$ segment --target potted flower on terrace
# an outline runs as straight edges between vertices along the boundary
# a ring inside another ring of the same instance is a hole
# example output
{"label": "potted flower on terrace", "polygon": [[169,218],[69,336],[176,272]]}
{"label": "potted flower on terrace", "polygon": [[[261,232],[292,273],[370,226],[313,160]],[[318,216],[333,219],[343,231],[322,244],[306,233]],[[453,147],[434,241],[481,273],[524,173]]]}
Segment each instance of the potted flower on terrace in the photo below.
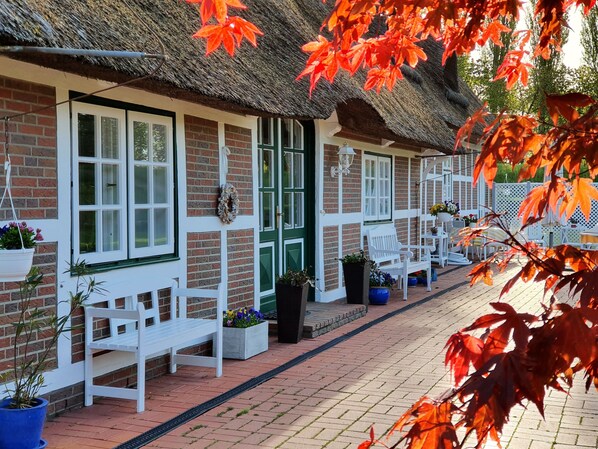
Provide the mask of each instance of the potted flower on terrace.
{"label": "potted flower on terrace", "polygon": [[261,312],[252,308],[244,308],[233,310],[228,310],[223,313],[223,358],[245,360],[258,354],[264,352],[268,349],[268,323]]}
{"label": "potted flower on terrace", "polygon": [[0,282],[23,281],[31,269],[35,244],[39,241],[43,240],[40,229],[35,229],[28,226],[26,222],[17,223],[11,222],[0,229]]}
{"label": "potted flower on terrace", "polygon": [[443,202],[435,204],[430,207],[430,211],[431,215],[436,216],[440,222],[447,222],[451,220],[453,216],[459,213],[460,210],[459,203],[456,203],[451,200],[447,200]]}
{"label": "potted flower on terrace", "polygon": [[306,269],[300,270],[294,270],[290,269],[282,275],[277,278],[275,286],[277,317],[277,325],[278,341],[284,343],[297,343],[302,339],[307,300],[310,285],[315,286],[313,277],[309,275]]}
{"label": "potted flower on terrace", "polygon": [[390,274],[381,270],[374,264],[370,272],[369,283],[369,302],[373,305],[382,305],[387,304],[390,296],[390,290],[396,281]]}
{"label": "potted flower on terrace", "polygon": [[368,292],[368,280],[372,263],[362,249],[358,252],[352,253],[344,256],[338,260],[342,263],[346,294],[348,304],[367,304]]}
{"label": "potted flower on terrace", "polygon": [[469,226],[472,224],[473,224],[477,223],[478,219],[478,217],[474,214],[464,215],[463,219],[465,226]]}

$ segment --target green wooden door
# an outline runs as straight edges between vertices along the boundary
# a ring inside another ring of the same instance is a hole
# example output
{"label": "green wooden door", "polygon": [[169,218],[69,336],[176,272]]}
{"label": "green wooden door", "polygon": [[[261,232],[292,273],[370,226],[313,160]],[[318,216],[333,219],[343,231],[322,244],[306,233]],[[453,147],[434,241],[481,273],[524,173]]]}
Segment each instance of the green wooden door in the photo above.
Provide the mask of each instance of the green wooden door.
{"label": "green wooden door", "polygon": [[312,165],[309,156],[313,153],[305,150],[311,139],[306,143],[306,133],[303,124],[296,120],[285,119],[259,118],[258,123],[258,144],[260,175],[259,184],[260,240],[259,265],[260,307],[264,313],[275,309],[274,285],[276,276],[289,269],[301,269],[310,265],[312,258],[308,245],[311,235],[313,207],[306,207],[311,197],[312,185],[308,186],[306,181],[307,169]]}

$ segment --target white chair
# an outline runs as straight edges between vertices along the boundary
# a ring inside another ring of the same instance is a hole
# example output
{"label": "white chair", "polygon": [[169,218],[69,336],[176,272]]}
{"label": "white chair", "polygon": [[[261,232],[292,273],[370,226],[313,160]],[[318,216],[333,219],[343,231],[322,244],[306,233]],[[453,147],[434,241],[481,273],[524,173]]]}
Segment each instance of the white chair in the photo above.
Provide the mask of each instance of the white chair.
{"label": "white chair", "polygon": [[[408,281],[408,275],[423,270],[427,271],[427,291],[431,291],[431,270],[430,249],[434,249],[433,247],[417,245],[403,245],[398,241],[394,225],[390,224],[386,225],[381,225],[374,228],[368,229],[367,234],[368,248],[370,257],[379,267],[383,271],[388,273],[396,279],[403,289],[403,299],[407,301]],[[420,250],[422,259],[418,261],[412,259],[414,255],[411,249],[415,249]]]}

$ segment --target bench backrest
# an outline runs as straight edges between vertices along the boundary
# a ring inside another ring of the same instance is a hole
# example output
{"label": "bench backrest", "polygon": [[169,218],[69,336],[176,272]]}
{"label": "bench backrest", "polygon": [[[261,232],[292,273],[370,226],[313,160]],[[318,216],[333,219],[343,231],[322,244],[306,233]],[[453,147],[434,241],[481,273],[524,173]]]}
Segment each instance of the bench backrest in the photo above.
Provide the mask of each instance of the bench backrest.
{"label": "bench backrest", "polygon": [[399,257],[396,252],[402,249],[402,244],[398,241],[395,226],[391,224],[385,224],[367,230],[368,247],[370,258],[375,261],[378,265],[383,264],[387,262],[392,263],[401,263],[400,255]]}
{"label": "bench backrest", "polygon": [[[218,289],[188,288],[179,288],[176,280],[167,278],[165,279],[145,279],[141,282],[129,282],[107,283],[100,286],[102,290],[92,293],[86,304],[86,307],[93,307],[98,304],[106,304],[109,309],[116,309],[120,304],[120,300],[124,298],[124,310],[137,310],[140,304],[139,295],[150,294],[150,307],[145,307],[144,314],[146,318],[146,325],[150,326],[160,322],[159,292],[169,289],[170,297],[170,320],[178,317],[187,318],[187,297],[216,299],[217,318],[221,318],[226,306],[222,284]],[[116,318],[109,318],[110,335],[116,335],[120,332],[132,332],[136,330],[136,321],[132,320]]]}

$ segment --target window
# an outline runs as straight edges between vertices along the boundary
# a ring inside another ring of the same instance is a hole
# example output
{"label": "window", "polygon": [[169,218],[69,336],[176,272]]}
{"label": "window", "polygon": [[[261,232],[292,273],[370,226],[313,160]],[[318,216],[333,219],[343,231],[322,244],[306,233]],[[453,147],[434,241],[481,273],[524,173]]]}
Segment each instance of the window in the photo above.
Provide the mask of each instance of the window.
{"label": "window", "polygon": [[173,133],[171,117],[80,103],[74,103],[72,116],[73,168],[73,259],[80,258],[91,264],[113,262],[174,253]]}
{"label": "window", "polygon": [[364,205],[364,217],[365,221],[374,221],[389,220],[392,218],[391,183],[391,177],[392,159],[388,156],[379,156],[364,154],[364,161],[363,191]]}

